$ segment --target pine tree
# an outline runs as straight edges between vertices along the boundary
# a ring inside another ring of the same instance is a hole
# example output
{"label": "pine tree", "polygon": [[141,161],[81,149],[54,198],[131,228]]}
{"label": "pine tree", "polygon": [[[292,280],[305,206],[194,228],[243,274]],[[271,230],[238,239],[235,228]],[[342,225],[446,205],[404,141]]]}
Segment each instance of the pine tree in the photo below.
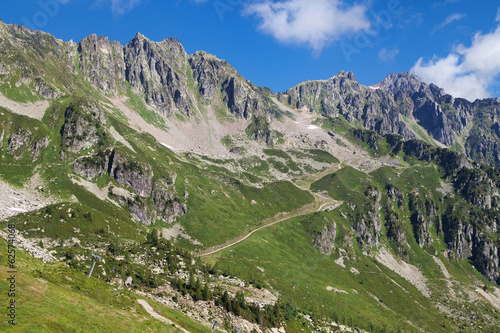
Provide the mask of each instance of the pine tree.
{"label": "pine tree", "polygon": [[203,298],[202,289],[200,280],[198,279],[196,279],[194,295],[196,297],[194,297],[196,301],[204,299]]}
{"label": "pine tree", "polygon": [[212,294],[209,287],[208,283],[206,283],[203,290],[203,300],[207,301],[212,299]]}
{"label": "pine tree", "polygon": [[229,295],[227,291],[228,290],[225,290],[222,296],[222,301],[223,307],[227,310],[225,311],[231,312],[231,304]]}

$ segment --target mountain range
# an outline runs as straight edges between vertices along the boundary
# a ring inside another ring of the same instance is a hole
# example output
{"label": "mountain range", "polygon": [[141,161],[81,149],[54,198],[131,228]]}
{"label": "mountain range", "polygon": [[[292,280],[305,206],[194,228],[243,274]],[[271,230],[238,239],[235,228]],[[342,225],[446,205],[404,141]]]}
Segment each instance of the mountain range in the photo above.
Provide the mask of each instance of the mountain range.
{"label": "mountain range", "polygon": [[[89,255],[97,253],[105,260],[96,268],[95,277],[124,287],[128,280],[138,293],[154,294],[154,299],[187,314],[190,319],[173,321],[188,330],[204,331],[215,319],[225,323],[224,330],[240,327],[245,331],[347,331],[354,327],[368,331],[498,331],[500,303],[500,235],[499,231],[500,191],[500,99],[492,98],[472,102],[451,96],[434,84],[427,84],[411,73],[393,74],[374,86],[360,85],[352,72],[340,72],[330,79],[303,82],[280,94],[251,83],[226,62],[201,50],[189,56],[180,42],[172,37],[156,43],[139,33],[125,46],[94,34],[77,43],[61,41],[46,33],[0,22],[0,190],[0,218],[17,226],[21,243],[35,256],[70,265],[65,274],[90,273]],[[52,264],[45,264],[25,278],[32,282],[38,278],[58,284]],[[199,321],[206,326],[198,327],[188,321]],[[18,329],[29,329],[28,319]]]}

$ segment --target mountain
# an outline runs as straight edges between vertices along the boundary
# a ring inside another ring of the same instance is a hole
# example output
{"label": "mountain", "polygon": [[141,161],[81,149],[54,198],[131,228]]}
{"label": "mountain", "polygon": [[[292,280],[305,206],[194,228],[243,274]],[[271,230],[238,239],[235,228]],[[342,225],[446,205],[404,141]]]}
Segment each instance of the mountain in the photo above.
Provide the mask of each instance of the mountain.
{"label": "mountain", "polygon": [[[236,327],[249,332],[347,331],[356,328],[366,331],[497,331],[500,303],[500,235],[499,228],[500,195],[498,99],[470,101],[453,98],[435,85],[428,85],[411,73],[391,74],[376,86],[362,86],[352,73],[342,72],[327,80],[304,82],[280,94],[254,85],[223,60],[201,51],[188,55],[179,41],[169,38],[157,43],[138,33],[125,47],[102,36],[91,35],[79,42],[63,42],[46,33],[0,23],[0,219],[15,226],[19,248],[52,263],[43,264],[32,259],[37,268],[21,274],[27,285],[39,281],[52,287],[66,278],[78,280],[91,272],[93,254],[101,256],[91,277],[116,285],[119,292],[103,305],[124,307],[124,313],[108,315],[120,316],[137,311],[128,290],[176,310],[155,309],[189,330],[207,331],[215,319],[226,332]],[[19,319],[18,331],[28,330],[38,320],[50,332],[50,308],[43,304],[35,319]],[[78,286],[68,282],[72,290],[54,290],[56,294],[82,299],[92,283]],[[58,330],[75,329],[59,312]],[[110,329],[97,318],[92,323],[98,332]],[[112,291],[100,281],[97,285],[109,296]],[[19,297],[32,306],[23,288]],[[139,329],[141,320],[132,320],[133,329]],[[0,274],[8,274],[3,261]],[[28,269],[23,255],[22,269]]]}
{"label": "mountain", "polygon": [[451,148],[466,155],[475,161],[498,167],[500,162],[498,154],[500,101],[496,99],[477,100],[473,103],[463,99],[455,99],[434,84],[428,85],[411,73],[391,74],[379,84],[368,87],[359,84],[352,73],[341,72],[331,79],[323,81],[313,81],[300,84],[288,90],[281,98],[298,108],[305,107],[316,110],[324,116],[335,117],[342,116],[351,124],[376,131],[380,134],[400,134],[406,139],[418,138]]}

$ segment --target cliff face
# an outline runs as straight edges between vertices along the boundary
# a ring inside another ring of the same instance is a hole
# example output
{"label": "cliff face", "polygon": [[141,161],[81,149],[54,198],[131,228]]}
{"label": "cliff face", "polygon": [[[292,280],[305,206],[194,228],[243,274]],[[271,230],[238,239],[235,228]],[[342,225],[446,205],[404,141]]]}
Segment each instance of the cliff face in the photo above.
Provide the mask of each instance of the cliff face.
{"label": "cliff face", "polygon": [[313,81],[300,84],[290,89],[284,94],[279,97],[283,100],[294,102],[293,106],[298,108],[306,107],[312,110],[319,111],[325,116],[335,117],[342,116],[351,124],[361,126],[366,129],[375,130],[381,134],[395,133],[401,135],[407,139],[414,138],[415,135],[401,117],[409,114],[409,110],[396,102],[385,91],[364,86],[358,83],[352,72],[341,72],[332,78],[322,81]]}
{"label": "cliff face", "polygon": [[93,34],[82,40],[78,45],[78,61],[79,67],[86,79],[95,87],[101,91],[111,93],[118,89],[126,91],[125,78],[124,48],[117,42],[110,42],[108,38]]}
{"label": "cliff face", "polygon": [[144,98],[145,102],[168,118],[175,112],[179,112],[188,117],[204,105],[218,104],[223,103],[231,113],[241,118],[249,119],[254,115],[265,115],[271,112],[268,99],[251,83],[243,78],[226,62],[204,52],[198,52],[189,56],[180,42],[172,37],[159,42],[153,42],[139,33],[124,47],[103,37],[92,35],[80,42],[78,50],[80,67],[85,76],[95,88],[105,93],[112,94],[116,91],[126,92],[129,85],[132,92]]}
{"label": "cliff face", "polygon": [[68,151],[74,153],[79,153],[85,150],[93,147],[97,145],[101,146],[104,142],[106,134],[104,128],[106,121],[106,117],[102,109],[101,109],[95,104],[83,104],[79,105],[71,105],[66,109],[64,125],[61,130],[61,141],[62,153]]}
{"label": "cliff face", "polygon": [[434,84],[427,84],[411,73],[392,74],[375,86],[367,87],[358,83],[352,73],[341,72],[332,78],[322,81],[312,81],[299,84],[280,95],[280,99],[298,108],[304,107],[320,112],[325,116],[335,117],[342,116],[350,123],[370,130],[374,130],[383,135],[389,133],[402,135],[406,139],[416,138],[409,122],[414,121],[424,128],[435,140],[447,146],[456,145],[457,149],[476,161],[500,167],[498,150],[500,141],[500,101],[496,99],[477,100],[473,103],[447,94]]}

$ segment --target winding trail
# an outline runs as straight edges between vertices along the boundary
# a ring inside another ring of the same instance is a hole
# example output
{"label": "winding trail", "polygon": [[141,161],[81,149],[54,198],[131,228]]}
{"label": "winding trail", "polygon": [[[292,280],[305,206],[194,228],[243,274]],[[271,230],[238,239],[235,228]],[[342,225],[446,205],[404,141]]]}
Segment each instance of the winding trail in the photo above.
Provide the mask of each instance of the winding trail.
{"label": "winding trail", "polygon": [[[335,209],[344,203],[343,202],[334,200],[330,198],[327,198],[316,193],[312,193],[316,198],[314,207],[319,206],[318,208],[309,208],[310,204],[303,206],[297,210],[302,211],[305,206],[305,210],[299,213],[288,216],[275,221],[264,225],[258,228],[240,236],[232,240],[225,244],[219,245],[213,247],[203,251],[195,252],[193,254],[201,257],[210,255],[226,249],[246,240],[247,239],[257,232],[287,220],[300,216],[307,215],[312,213],[321,211],[325,209]],[[325,198],[328,201],[324,202]]]}
{"label": "winding trail", "polygon": [[172,321],[163,316],[162,316],[155,311],[148,302],[142,299],[138,299],[137,302],[154,318],[161,321],[166,324],[175,326],[177,329],[185,333],[190,333],[189,331],[177,325]]}

